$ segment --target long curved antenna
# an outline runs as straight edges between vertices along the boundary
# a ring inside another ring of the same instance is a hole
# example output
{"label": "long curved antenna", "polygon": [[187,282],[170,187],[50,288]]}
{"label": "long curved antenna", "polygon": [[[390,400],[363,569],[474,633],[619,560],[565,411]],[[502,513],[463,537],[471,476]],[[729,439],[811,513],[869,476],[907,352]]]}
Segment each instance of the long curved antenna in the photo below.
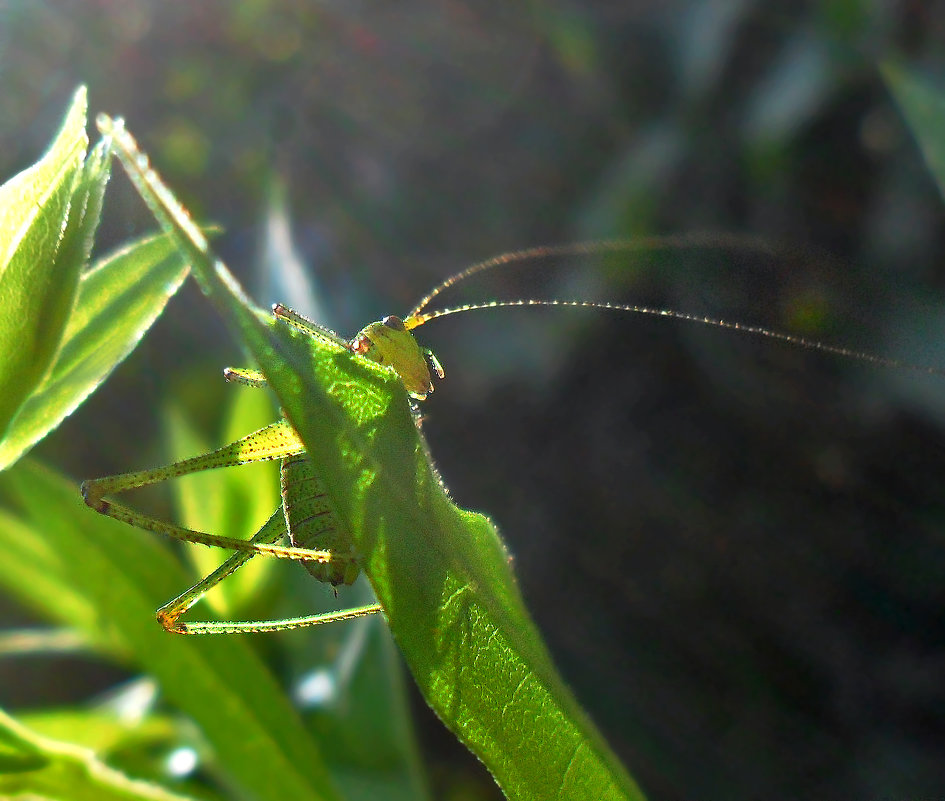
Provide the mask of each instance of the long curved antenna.
{"label": "long curved antenna", "polygon": [[768,328],[672,310],[635,305],[588,301],[549,299],[518,299],[514,300],[499,300],[481,303],[466,304],[411,316],[403,322],[410,330],[438,318],[471,311],[509,307],[529,307],[542,306],[601,309],[634,313],[692,322],[769,338],[800,347],[833,355],[850,358],[877,366],[906,370],[925,374],[945,377],[945,368],[918,365],[840,346],[835,346],[800,336],[776,331]]}
{"label": "long curved antenna", "polygon": [[505,265],[551,257],[589,255],[618,252],[650,252],[662,250],[695,248],[751,252],[772,256],[776,253],[764,239],[747,235],[713,232],[694,232],[685,234],[653,236],[630,239],[607,239],[555,245],[538,246],[504,253],[474,264],[447,278],[423,297],[409,314],[408,318],[418,317],[434,298],[447,289],[475,274]]}

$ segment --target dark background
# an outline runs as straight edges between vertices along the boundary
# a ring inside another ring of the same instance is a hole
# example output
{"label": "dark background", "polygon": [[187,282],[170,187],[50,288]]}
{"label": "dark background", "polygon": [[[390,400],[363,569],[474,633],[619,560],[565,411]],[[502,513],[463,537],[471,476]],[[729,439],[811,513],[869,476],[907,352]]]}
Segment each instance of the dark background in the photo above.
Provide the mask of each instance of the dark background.
{"label": "dark background", "polygon": [[[761,236],[775,252],[700,249],[511,269],[479,279],[456,297],[564,296],[652,304],[767,326],[925,364],[945,365],[942,201],[876,68],[895,56],[945,88],[945,4],[928,2],[624,2],[468,3],[156,2],[0,2],[0,174],[7,177],[33,161],[47,144],[77,83],[88,83],[92,110],[121,114],[195,216],[224,225],[218,248],[262,305],[284,299],[346,334],[384,313],[403,313],[438,280],[475,260],[537,243],[704,230]],[[444,363],[448,376],[425,405],[424,429],[448,487],[461,505],[490,513],[512,550],[526,600],[575,692],[651,799],[933,798],[945,789],[945,502],[945,383],[699,326],[603,312],[516,310],[447,318],[419,332]],[[226,392],[219,370],[241,358],[197,292],[188,286],[126,365],[35,454],[79,479],[165,461],[159,416],[171,398],[212,429]],[[417,702],[418,725],[436,787],[445,775],[466,774],[475,798],[491,795],[490,779]],[[99,252],[151,227],[147,212],[120,175],[109,190]],[[281,191],[308,286],[276,284],[265,263],[291,257],[272,231]],[[3,701],[36,705],[63,692],[50,667]]]}

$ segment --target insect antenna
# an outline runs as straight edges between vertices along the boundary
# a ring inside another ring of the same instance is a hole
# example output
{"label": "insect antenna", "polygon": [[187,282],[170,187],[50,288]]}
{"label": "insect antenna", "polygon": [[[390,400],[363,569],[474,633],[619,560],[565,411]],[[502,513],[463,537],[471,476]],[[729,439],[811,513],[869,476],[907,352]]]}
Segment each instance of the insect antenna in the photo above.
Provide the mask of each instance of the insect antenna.
{"label": "insect antenna", "polygon": [[663,250],[712,249],[746,252],[774,257],[775,251],[764,239],[748,235],[713,232],[694,232],[685,234],[653,236],[634,238],[592,240],[572,243],[538,246],[504,253],[474,264],[447,278],[425,295],[408,315],[408,319],[418,317],[434,298],[444,291],[476,274],[507,265],[550,258],[624,252],[651,252]]}
{"label": "insect antenna", "polygon": [[586,308],[626,312],[696,323],[768,338],[794,346],[852,359],[879,367],[892,368],[930,375],[945,377],[945,368],[916,364],[824,342],[759,326],[669,309],[630,304],[562,299],[516,299],[464,304],[428,312],[422,311],[436,295],[469,276],[504,264],[553,256],[593,254],[607,252],[652,249],[668,248],[712,246],[726,248],[769,250],[760,240],[754,242],[744,237],[695,234],[634,240],[607,240],[566,245],[538,247],[507,253],[476,264],[448,278],[425,297],[403,322],[407,329],[417,328],[434,319],[471,311],[515,307],[547,307]]}

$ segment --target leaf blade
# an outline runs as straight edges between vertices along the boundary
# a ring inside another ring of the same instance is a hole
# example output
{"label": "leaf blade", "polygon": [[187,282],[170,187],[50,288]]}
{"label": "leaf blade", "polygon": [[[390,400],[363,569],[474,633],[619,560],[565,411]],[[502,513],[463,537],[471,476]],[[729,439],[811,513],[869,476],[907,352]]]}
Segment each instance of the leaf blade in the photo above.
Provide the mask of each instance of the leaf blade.
{"label": "leaf blade", "polygon": [[56,360],[42,382],[25,401],[0,442],[0,469],[9,466],[52,430],[96,389],[133,349],[163,310],[166,304],[183,282],[190,268],[180,260],[172,240],[164,236],[145,238],[114,253],[99,262],[81,276],[74,309],[68,320]]}
{"label": "leaf blade", "polygon": [[0,187],[0,431],[5,431],[23,401],[44,376],[54,358],[70,311],[83,262],[80,242],[86,232],[82,220],[96,181],[104,181],[99,163],[92,165],[87,181],[80,180],[88,141],[85,129],[87,101],[85,88],[81,87],[75,94],[60,131],[43,157]]}

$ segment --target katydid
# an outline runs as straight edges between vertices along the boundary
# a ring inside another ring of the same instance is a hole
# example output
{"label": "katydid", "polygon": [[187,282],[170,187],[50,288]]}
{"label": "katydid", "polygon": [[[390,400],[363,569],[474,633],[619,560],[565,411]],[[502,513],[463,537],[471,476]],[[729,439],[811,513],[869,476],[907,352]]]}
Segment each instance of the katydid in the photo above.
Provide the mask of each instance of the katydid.
{"label": "katydid", "polygon": [[[334,587],[353,584],[360,572],[359,556],[295,430],[286,419],[282,419],[212,452],[166,466],[84,481],[81,490],[86,503],[96,511],[134,526],[188,542],[229,549],[236,552],[209,575],[160,608],[156,618],[169,633],[200,634],[277,631],[361,617],[382,611],[377,603],[324,614],[276,620],[224,622],[211,621],[183,622],[179,618],[213,587],[258,554],[300,561],[313,577]],[[691,235],[622,240],[609,240],[540,247],[506,253],[468,267],[443,281],[423,298],[405,318],[390,316],[366,326],[350,341],[279,303],[272,310],[277,320],[309,336],[345,346],[355,358],[365,358],[394,370],[401,380],[414,408],[434,389],[432,377],[444,378],[444,371],[433,352],[417,343],[412,330],[436,318],[470,311],[504,307],[545,306],[592,308],[661,316],[760,335],[792,344],[874,364],[945,375],[941,369],[917,366],[760,327],[670,310],[635,305],[576,300],[544,299],[496,300],[426,311],[430,302],[443,291],[477,273],[513,263],[559,256],[691,247],[761,248],[741,237]],[[280,460],[282,504],[250,540],[191,530],[144,514],[104,498],[110,494],[154,484],[191,473],[276,459]],[[183,212],[175,222],[179,235],[193,239],[195,234],[184,211],[120,122],[103,116],[98,122],[143,197],[153,207],[158,198]],[[258,388],[267,385],[263,374],[252,369],[226,368],[225,379]],[[288,538],[289,545],[277,544]]]}

